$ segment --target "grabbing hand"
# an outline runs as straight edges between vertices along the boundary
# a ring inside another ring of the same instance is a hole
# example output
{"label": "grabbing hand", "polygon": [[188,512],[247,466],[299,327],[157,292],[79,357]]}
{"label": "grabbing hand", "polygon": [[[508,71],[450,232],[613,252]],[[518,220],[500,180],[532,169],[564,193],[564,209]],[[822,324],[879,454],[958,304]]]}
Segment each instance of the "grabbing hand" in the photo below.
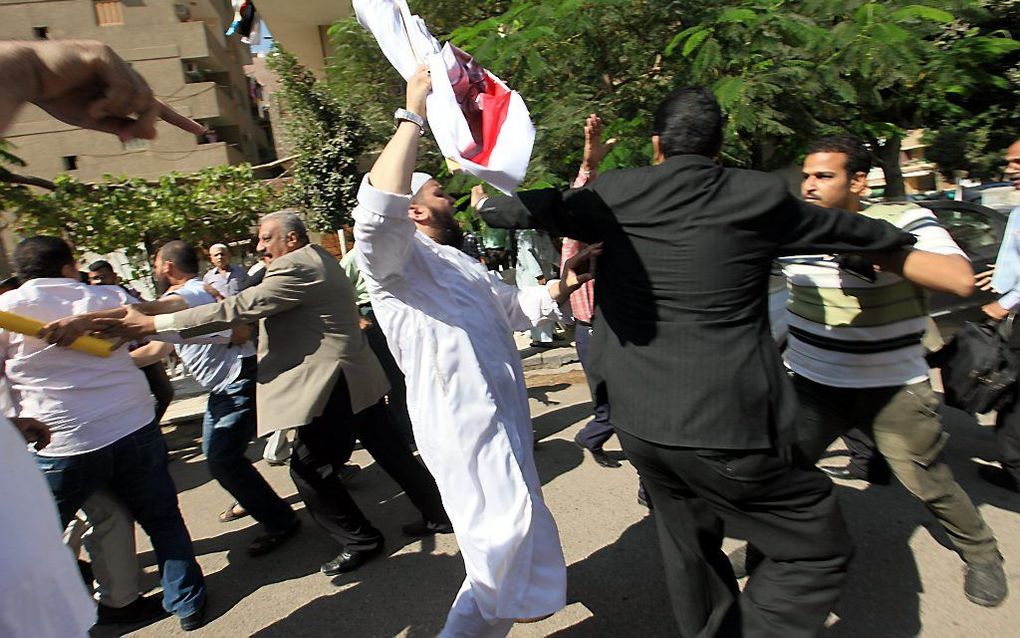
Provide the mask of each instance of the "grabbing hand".
{"label": "grabbing hand", "polygon": [[50,443],[51,437],[49,426],[33,418],[23,417],[13,417],[10,419],[20,432],[27,443],[33,443],[36,450],[42,450]]}
{"label": "grabbing hand", "polygon": [[988,270],[975,274],[975,286],[982,291],[988,291],[992,289],[992,286],[991,282],[995,272],[995,264],[988,264]]}
{"label": "grabbing hand", "polygon": [[122,318],[106,318],[96,319],[95,323],[99,326],[98,335],[105,338],[120,338],[126,340],[136,340],[155,333],[155,325],[154,318],[141,312],[134,306],[124,306],[125,313]]}
{"label": "grabbing hand", "polygon": [[595,260],[602,252],[602,242],[588,246],[569,259],[564,264],[563,280],[572,292],[594,278],[595,266]]}
{"label": "grabbing hand", "polygon": [[420,65],[408,81],[407,85],[406,102],[406,109],[426,119],[426,99],[431,91],[431,79],[429,69],[426,65]]}
{"label": "grabbing hand", "polygon": [[178,113],[164,103],[156,99],[146,81],[108,46],[99,42],[82,40],[64,40],[33,43],[36,85],[28,99],[56,118],[71,125],[115,134],[123,142],[139,139],[153,139],[156,135],[155,123],[159,118],[192,134],[200,134],[206,130],[204,126]]}
{"label": "grabbing hand", "polygon": [[585,138],[584,153],[581,166],[582,171],[592,172],[597,171],[601,163],[618,141],[614,138],[604,141],[602,140],[603,122],[599,116],[591,113],[585,121],[584,132]]}
{"label": "grabbing hand", "polygon": [[104,327],[95,318],[85,315],[64,318],[44,325],[37,336],[49,343],[64,347],[69,347],[80,337],[100,330]]}

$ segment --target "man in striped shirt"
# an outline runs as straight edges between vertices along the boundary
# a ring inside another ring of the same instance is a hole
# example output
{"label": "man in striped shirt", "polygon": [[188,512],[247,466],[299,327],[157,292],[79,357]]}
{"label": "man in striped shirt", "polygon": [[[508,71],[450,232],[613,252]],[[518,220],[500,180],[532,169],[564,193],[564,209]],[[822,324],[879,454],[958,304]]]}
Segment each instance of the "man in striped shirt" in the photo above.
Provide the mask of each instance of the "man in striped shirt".
{"label": "man in striped shirt", "polygon": [[802,190],[804,199],[819,206],[842,209],[884,219],[915,235],[916,247],[897,264],[888,264],[852,256],[810,255],[783,260],[790,293],[788,306],[789,338],[785,355],[801,405],[801,447],[812,459],[818,459],[838,434],[855,427],[870,436],[900,482],[929,508],[943,525],[966,564],[964,590],[969,600],[979,605],[996,606],[1006,598],[1007,586],[994,534],[953,477],[941,454],[947,439],[935,410],[940,402],[931,389],[921,341],[927,320],[926,288],[968,296],[973,290],[970,262],[930,210],[907,204],[875,206],[861,212],[861,198],[871,164],[868,148],[852,137],[824,138],[813,145],[804,160]]}

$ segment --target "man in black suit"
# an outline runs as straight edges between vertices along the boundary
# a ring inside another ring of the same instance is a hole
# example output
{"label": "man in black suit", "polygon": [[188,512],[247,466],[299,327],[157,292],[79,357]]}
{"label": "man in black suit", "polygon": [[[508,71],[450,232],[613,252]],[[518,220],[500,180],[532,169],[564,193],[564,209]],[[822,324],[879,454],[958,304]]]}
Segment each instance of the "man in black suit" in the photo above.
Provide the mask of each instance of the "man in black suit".
{"label": "man in black suit", "polygon": [[[767,291],[771,261],[779,255],[899,250],[914,240],[889,224],[835,210],[823,209],[795,200],[781,178],[760,172],[720,168],[715,162],[722,145],[722,113],[713,96],[702,88],[685,88],[670,94],[655,113],[655,166],[606,172],[594,184],[564,192],[548,189],[490,198],[478,204],[483,218],[492,227],[539,227],[589,243],[602,242],[590,365],[613,409],[613,420],[627,456],[637,468],[655,504],[657,527],[676,619],[682,636],[816,636],[840,592],[853,548],[828,478],[790,452],[796,433],[796,400],[768,328]],[[740,596],[731,566],[720,548],[724,534],[751,539],[767,556]]]}

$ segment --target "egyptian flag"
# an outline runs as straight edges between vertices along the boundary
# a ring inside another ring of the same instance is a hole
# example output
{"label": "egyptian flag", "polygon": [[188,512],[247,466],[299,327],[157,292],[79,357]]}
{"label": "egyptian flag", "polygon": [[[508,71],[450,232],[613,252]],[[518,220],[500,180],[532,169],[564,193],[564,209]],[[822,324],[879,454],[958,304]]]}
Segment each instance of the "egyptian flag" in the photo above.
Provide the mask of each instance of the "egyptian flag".
{"label": "egyptian flag", "polygon": [[518,93],[509,89],[500,79],[485,69],[469,55],[448,43],[441,47],[420,17],[411,14],[405,0],[354,0],[353,5],[360,23],[374,34],[385,56],[406,80],[410,77],[419,64],[428,64],[432,78],[432,91],[427,102],[429,126],[443,154],[462,168],[507,194],[512,193],[524,178],[533,146],[535,133],[526,105]]}

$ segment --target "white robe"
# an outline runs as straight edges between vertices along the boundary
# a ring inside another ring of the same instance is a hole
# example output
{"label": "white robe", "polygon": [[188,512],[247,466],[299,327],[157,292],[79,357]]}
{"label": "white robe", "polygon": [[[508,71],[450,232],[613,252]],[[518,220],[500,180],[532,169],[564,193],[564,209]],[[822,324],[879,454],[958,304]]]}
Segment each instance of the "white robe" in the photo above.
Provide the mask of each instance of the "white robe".
{"label": "white robe", "polygon": [[[517,290],[454,247],[440,245],[418,231],[407,215],[410,197],[385,193],[372,187],[365,177],[354,213],[358,264],[369,288],[375,315],[406,378],[408,407],[420,455],[436,480],[464,558],[467,577],[441,636],[505,635],[514,620],[549,615],[565,606],[566,570],[555,522],[544,502],[533,456],[533,432],[520,358],[511,332],[530,328],[560,310],[544,287]],[[490,627],[485,633],[479,619]]]}

